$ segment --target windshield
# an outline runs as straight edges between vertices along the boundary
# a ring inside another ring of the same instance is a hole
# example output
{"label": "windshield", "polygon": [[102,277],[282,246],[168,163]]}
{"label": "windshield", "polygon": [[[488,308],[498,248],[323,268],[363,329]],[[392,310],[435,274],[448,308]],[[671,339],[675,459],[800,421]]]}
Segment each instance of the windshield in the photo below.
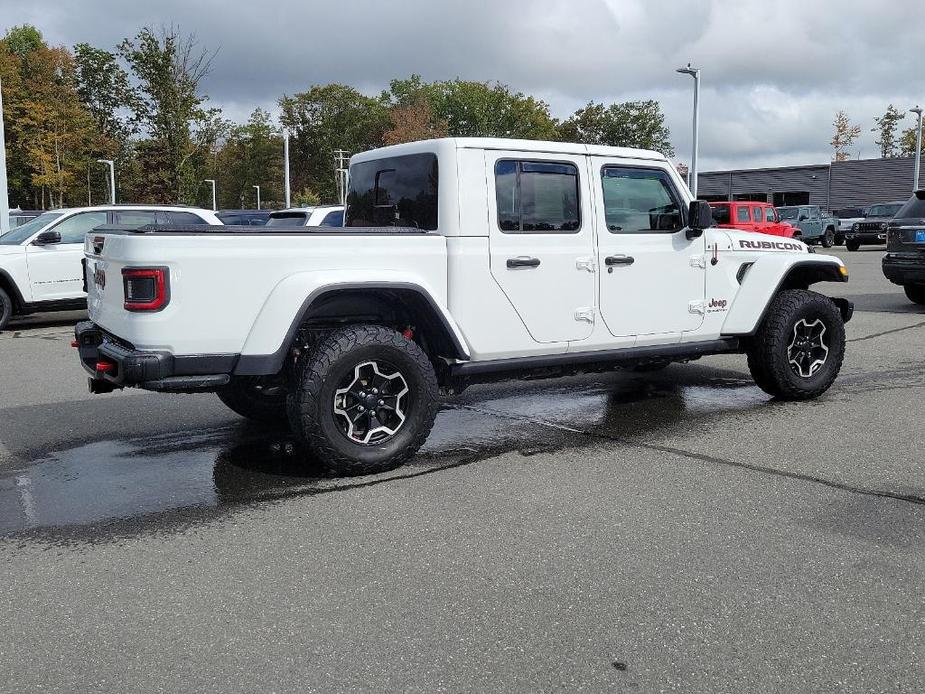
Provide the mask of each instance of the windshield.
{"label": "windshield", "polygon": [[862,208],[845,208],[835,212],[836,216],[840,219],[862,218],[865,217],[865,210]]}
{"label": "windshield", "polygon": [[730,224],[730,208],[727,206],[713,206],[711,209],[712,216],[714,223],[718,225],[723,224]]}
{"label": "windshield", "polygon": [[305,226],[307,220],[308,214],[304,212],[281,212],[272,214],[266,224],[267,227],[296,227]]}
{"label": "windshield", "polygon": [[798,218],[799,208],[795,207],[782,207],[778,208],[779,218],[782,220],[794,220]]}
{"label": "windshield", "polygon": [[903,206],[900,204],[884,204],[882,205],[874,205],[869,208],[867,216],[872,217],[893,217],[899,210]]}
{"label": "windshield", "polygon": [[32,220],[0,236],[0,245],[18,245],[40,230],[54,220],[62,216],[62,212],[46,212]]}

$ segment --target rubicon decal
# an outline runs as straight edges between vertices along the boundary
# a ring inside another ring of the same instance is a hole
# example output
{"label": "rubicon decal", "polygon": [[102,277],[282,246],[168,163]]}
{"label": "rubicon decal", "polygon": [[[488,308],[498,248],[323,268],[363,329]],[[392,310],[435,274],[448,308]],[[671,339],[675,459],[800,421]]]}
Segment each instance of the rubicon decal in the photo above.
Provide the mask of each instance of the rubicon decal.
{"label": "rubicon decal", "polygon": [[740,248],[746,249],[763,250],[777,250],[796,251],[803,252],[803,247],[801,244],[789,242],[775,242],[760,240],[739,240]]}

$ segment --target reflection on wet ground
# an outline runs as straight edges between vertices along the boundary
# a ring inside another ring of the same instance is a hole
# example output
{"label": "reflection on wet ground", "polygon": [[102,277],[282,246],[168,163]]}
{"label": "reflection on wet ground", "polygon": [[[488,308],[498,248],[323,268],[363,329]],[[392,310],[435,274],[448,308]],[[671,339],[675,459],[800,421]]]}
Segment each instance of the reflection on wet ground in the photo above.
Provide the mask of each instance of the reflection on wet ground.
{"label": "reflection on wet ground", "polygon": [[382,475],[357,478],[324,478],[285,430],[273,430],[247,423],[197,432],[95,442],[56,452],[0,476],[0,535],[31,533],[98,538],[105,535],[134,534],[171,526],[185,526],[237,506],[300,494],[324,493],[429,473],[513,451],[527,454],[589,444],[604,438],[630,441],[635,435],[706,417],[721,416],[731,410],[767,405],[768,398],[749,381],[738,376],[724,377],[714,370],[674,368],[644,377],[622,373],[557,382],[515,382],[471,389],[441,412],[427,445],[409,465]]}

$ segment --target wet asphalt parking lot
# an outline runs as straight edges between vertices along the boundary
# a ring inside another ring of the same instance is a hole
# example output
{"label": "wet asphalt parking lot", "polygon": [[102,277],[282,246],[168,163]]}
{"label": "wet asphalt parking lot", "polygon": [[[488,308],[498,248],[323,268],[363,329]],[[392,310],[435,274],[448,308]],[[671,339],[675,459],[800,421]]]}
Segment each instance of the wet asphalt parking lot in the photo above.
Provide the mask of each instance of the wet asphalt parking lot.
{"label": "wet asphalt parking lot", "polygon": [[77,314],[33,315],[0,336],[0,691],[100,692],[443,691],[916,692],[925,680],[925,311],[880,275],[881,250],[837,251],[849,264],[851,283],[824,288],[857,302],[843,372],[828,395],[809,403],[775,403],[751,383],[743,356],[712,357],[645,376],[627,372],[473,387],[442,410],[427,446],[412,463],[384,475],[346,479],[321,478],[285,433],[244,422],[209,395],[168,396],[134,391],[90,397],[69,342]]}

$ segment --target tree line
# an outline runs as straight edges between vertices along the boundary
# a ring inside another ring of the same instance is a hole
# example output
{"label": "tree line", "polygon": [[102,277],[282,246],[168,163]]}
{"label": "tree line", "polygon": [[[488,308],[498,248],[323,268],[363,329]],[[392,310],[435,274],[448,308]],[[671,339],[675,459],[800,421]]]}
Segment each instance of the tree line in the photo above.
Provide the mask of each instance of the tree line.
{"label": "tree line", "polygon": [[[879,148],[881,158],[910,157],[915,155],[917,115],[904,112],[892,104],[889,104],[884,114],[874,119],[874,127],[870,130],[878,135],[874,142]],[[852,122],[846,111],[837,111],[833,122],[834,134],[830,144],[833,148],[833,161],[843,161],[851,158],[851,148],[860,136],[863,128],[858,124]],[[900,124],[908,114],[915,119],[914,126],[900,131]],[[921,148],[925,153],[925,141]]]}
{"label": "tree line", "polygon": [[552,116],[548,103],[499,83],[455,80],[427,82],[417,75],[394,80],[378,96],[367,96],[346,84],[313,85],[304,91],[278,98],[278,119],[258,107],[244,124],[228,121],[202,90],[217,54],[177,27],[143,28],[110,50],[80,43],[71,48],[49,46],[35,26],[12,27],[0,41],[0,76],[3,86],[11,206],[42,208],[108,203],[107,170],[97,159],[115,160],[119,202],[211,205],[211,190],[202,180],[215,178],[219,208],[254,207],[254,186],[259,184],[265,208],[284,205],[282,143],[284,127],[290,134],[290,174],[293,205],[336,201],[335,149],[354,153],[385,145],[443,136],[483,136],[554,140],[655,149],[671,157],[675,153],[659,102],[649,100],[607,104],[591,102],[562,121]]}

